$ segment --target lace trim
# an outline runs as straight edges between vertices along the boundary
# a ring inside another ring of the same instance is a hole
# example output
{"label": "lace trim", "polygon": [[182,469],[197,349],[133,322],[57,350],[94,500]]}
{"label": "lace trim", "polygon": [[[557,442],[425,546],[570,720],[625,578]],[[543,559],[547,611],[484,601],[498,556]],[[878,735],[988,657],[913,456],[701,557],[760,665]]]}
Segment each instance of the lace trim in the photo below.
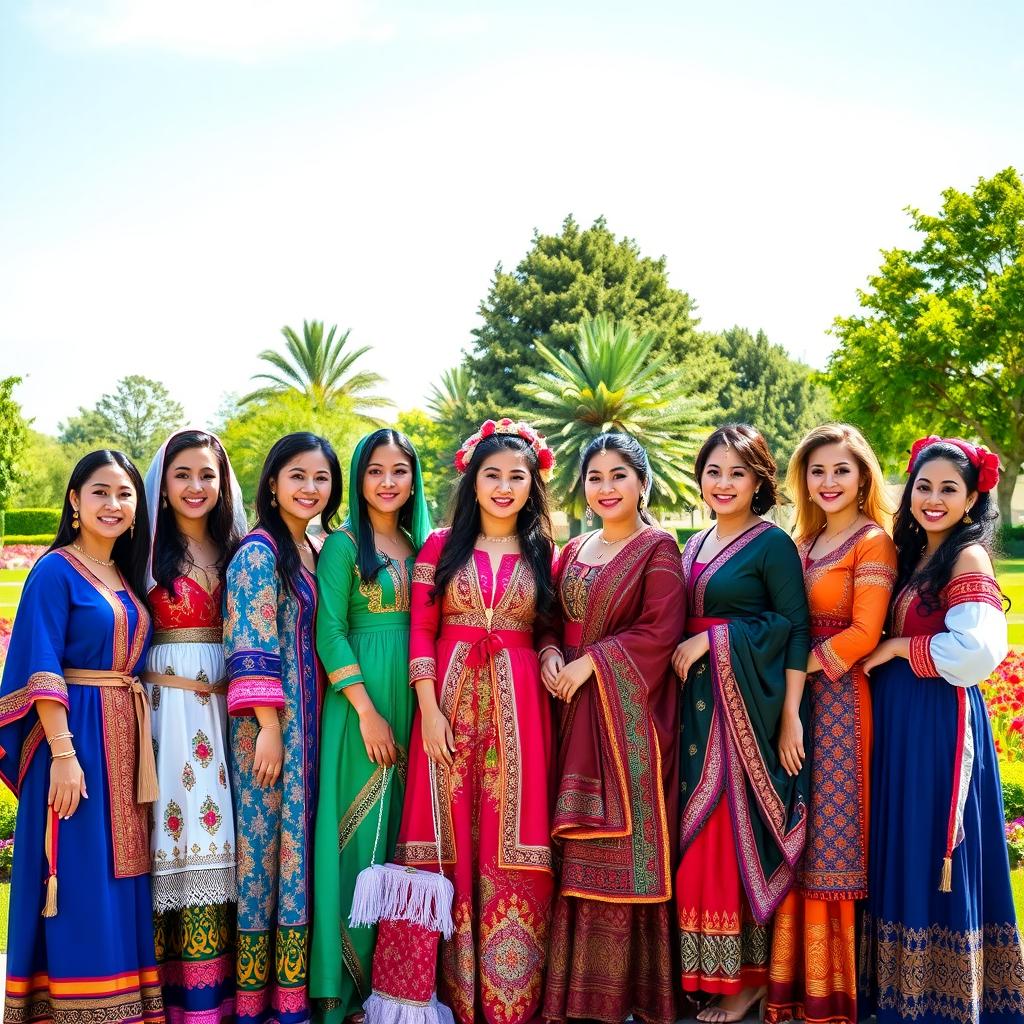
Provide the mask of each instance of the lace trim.
{"label": "lace trim", "polygon": [[236,876],[234,867],[214,869],[194,870],[165,874],[153,874],[152,879],[153,911],[164,912],[184,908],[237,902]]}

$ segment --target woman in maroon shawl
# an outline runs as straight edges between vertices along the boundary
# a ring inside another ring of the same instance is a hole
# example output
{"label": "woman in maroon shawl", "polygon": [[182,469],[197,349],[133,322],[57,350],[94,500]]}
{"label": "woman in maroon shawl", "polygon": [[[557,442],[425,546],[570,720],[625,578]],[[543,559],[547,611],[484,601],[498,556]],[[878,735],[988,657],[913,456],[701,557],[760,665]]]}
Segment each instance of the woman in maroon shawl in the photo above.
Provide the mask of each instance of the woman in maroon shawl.
{"label": "woman in maroon shawl", "polygon": [[542,680],[562,704],[552,837],[559,843],[562,869],[552,922],[544,1015],[550,1021],[580,1019],[619,1022],[631,1015],[645,1024],[670,1024],[676,1020],[670,933],[672,830],[677,819],[677,682],[669,658],[683,633],[685,613],[681,566],[676,541],[654,525],[644,509],[653,478],[645,450],[632,437],[612,433],[595,438],[583,454],[581,475],[588,506],[587,521],[599,514],[604,528],[571,540],[561,555],[557,578],[560,618],[541,652]]}

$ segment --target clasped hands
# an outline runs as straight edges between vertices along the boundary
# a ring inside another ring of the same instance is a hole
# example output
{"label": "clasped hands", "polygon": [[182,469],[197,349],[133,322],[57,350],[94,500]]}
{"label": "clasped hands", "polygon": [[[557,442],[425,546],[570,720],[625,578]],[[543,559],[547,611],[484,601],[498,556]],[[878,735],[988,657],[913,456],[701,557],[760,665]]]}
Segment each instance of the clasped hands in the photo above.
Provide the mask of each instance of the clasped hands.
{"label": "clasped hands", "polygon": [[541,654],[541,675],[542,683],[551,695],[565,702],[569,702],[582,685],[594,674],[595,666],[588,653],[566,664],[562,653],[550,647]]}

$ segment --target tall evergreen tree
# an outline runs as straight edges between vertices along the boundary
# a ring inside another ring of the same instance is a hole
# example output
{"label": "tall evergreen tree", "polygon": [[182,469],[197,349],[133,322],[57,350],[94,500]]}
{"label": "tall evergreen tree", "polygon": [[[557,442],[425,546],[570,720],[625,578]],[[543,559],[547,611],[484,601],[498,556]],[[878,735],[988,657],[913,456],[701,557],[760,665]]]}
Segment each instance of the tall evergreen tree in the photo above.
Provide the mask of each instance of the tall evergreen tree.
{"label": "tall evergreen tree", "polygon": [[556,353],[574,345],[581,320],[604,313],[618,320],[628,319],[639,333],[653,331],[657,337],[654,354],[668,353],[670,362],[684,366],[687,378],[697,387],[708,384],[723,366],[707,336],[697,333],[692,298],[669,284],[665,260],[642,256],[635,240],[616,237],[601,217],[584,230],[571,215],[564,220],[560,234],[548,235],[535,232],[530,249],[511,273],[498,264],[487,295],[478,309],[484,324],[472,332],[475,338],[467,362],[476,414],[501,415],[519,409],[522,403],[515,386],[532,380],[547,364],[536,348],[538,340]]}

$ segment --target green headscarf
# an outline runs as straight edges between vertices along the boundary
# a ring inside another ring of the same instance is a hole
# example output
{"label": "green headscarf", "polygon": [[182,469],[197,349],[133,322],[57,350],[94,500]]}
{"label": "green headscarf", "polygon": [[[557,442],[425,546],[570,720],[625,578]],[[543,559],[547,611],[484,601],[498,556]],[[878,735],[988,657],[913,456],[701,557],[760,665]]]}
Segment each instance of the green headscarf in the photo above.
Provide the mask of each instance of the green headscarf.
{"label": "green headscarf", "polygon": [[[425,496],[420,458],[417,452],[414,467],[413,492],[409,499],[413,507],[412,523],[408,535],[415,553],[418,553],[432,528],[429,510]],[[355,447],[350,464],[348,506],[347,515],[342,527],[353,537],[358,552],[360,539],[359,508],[358,504],[362,483],[358,476],[358,467],[363,452],[369,440],[380,432],[375,431],[361,439]],[[414,450],[412,443],[404,438]],[[401,431],[394,430],[395,435]]]}

